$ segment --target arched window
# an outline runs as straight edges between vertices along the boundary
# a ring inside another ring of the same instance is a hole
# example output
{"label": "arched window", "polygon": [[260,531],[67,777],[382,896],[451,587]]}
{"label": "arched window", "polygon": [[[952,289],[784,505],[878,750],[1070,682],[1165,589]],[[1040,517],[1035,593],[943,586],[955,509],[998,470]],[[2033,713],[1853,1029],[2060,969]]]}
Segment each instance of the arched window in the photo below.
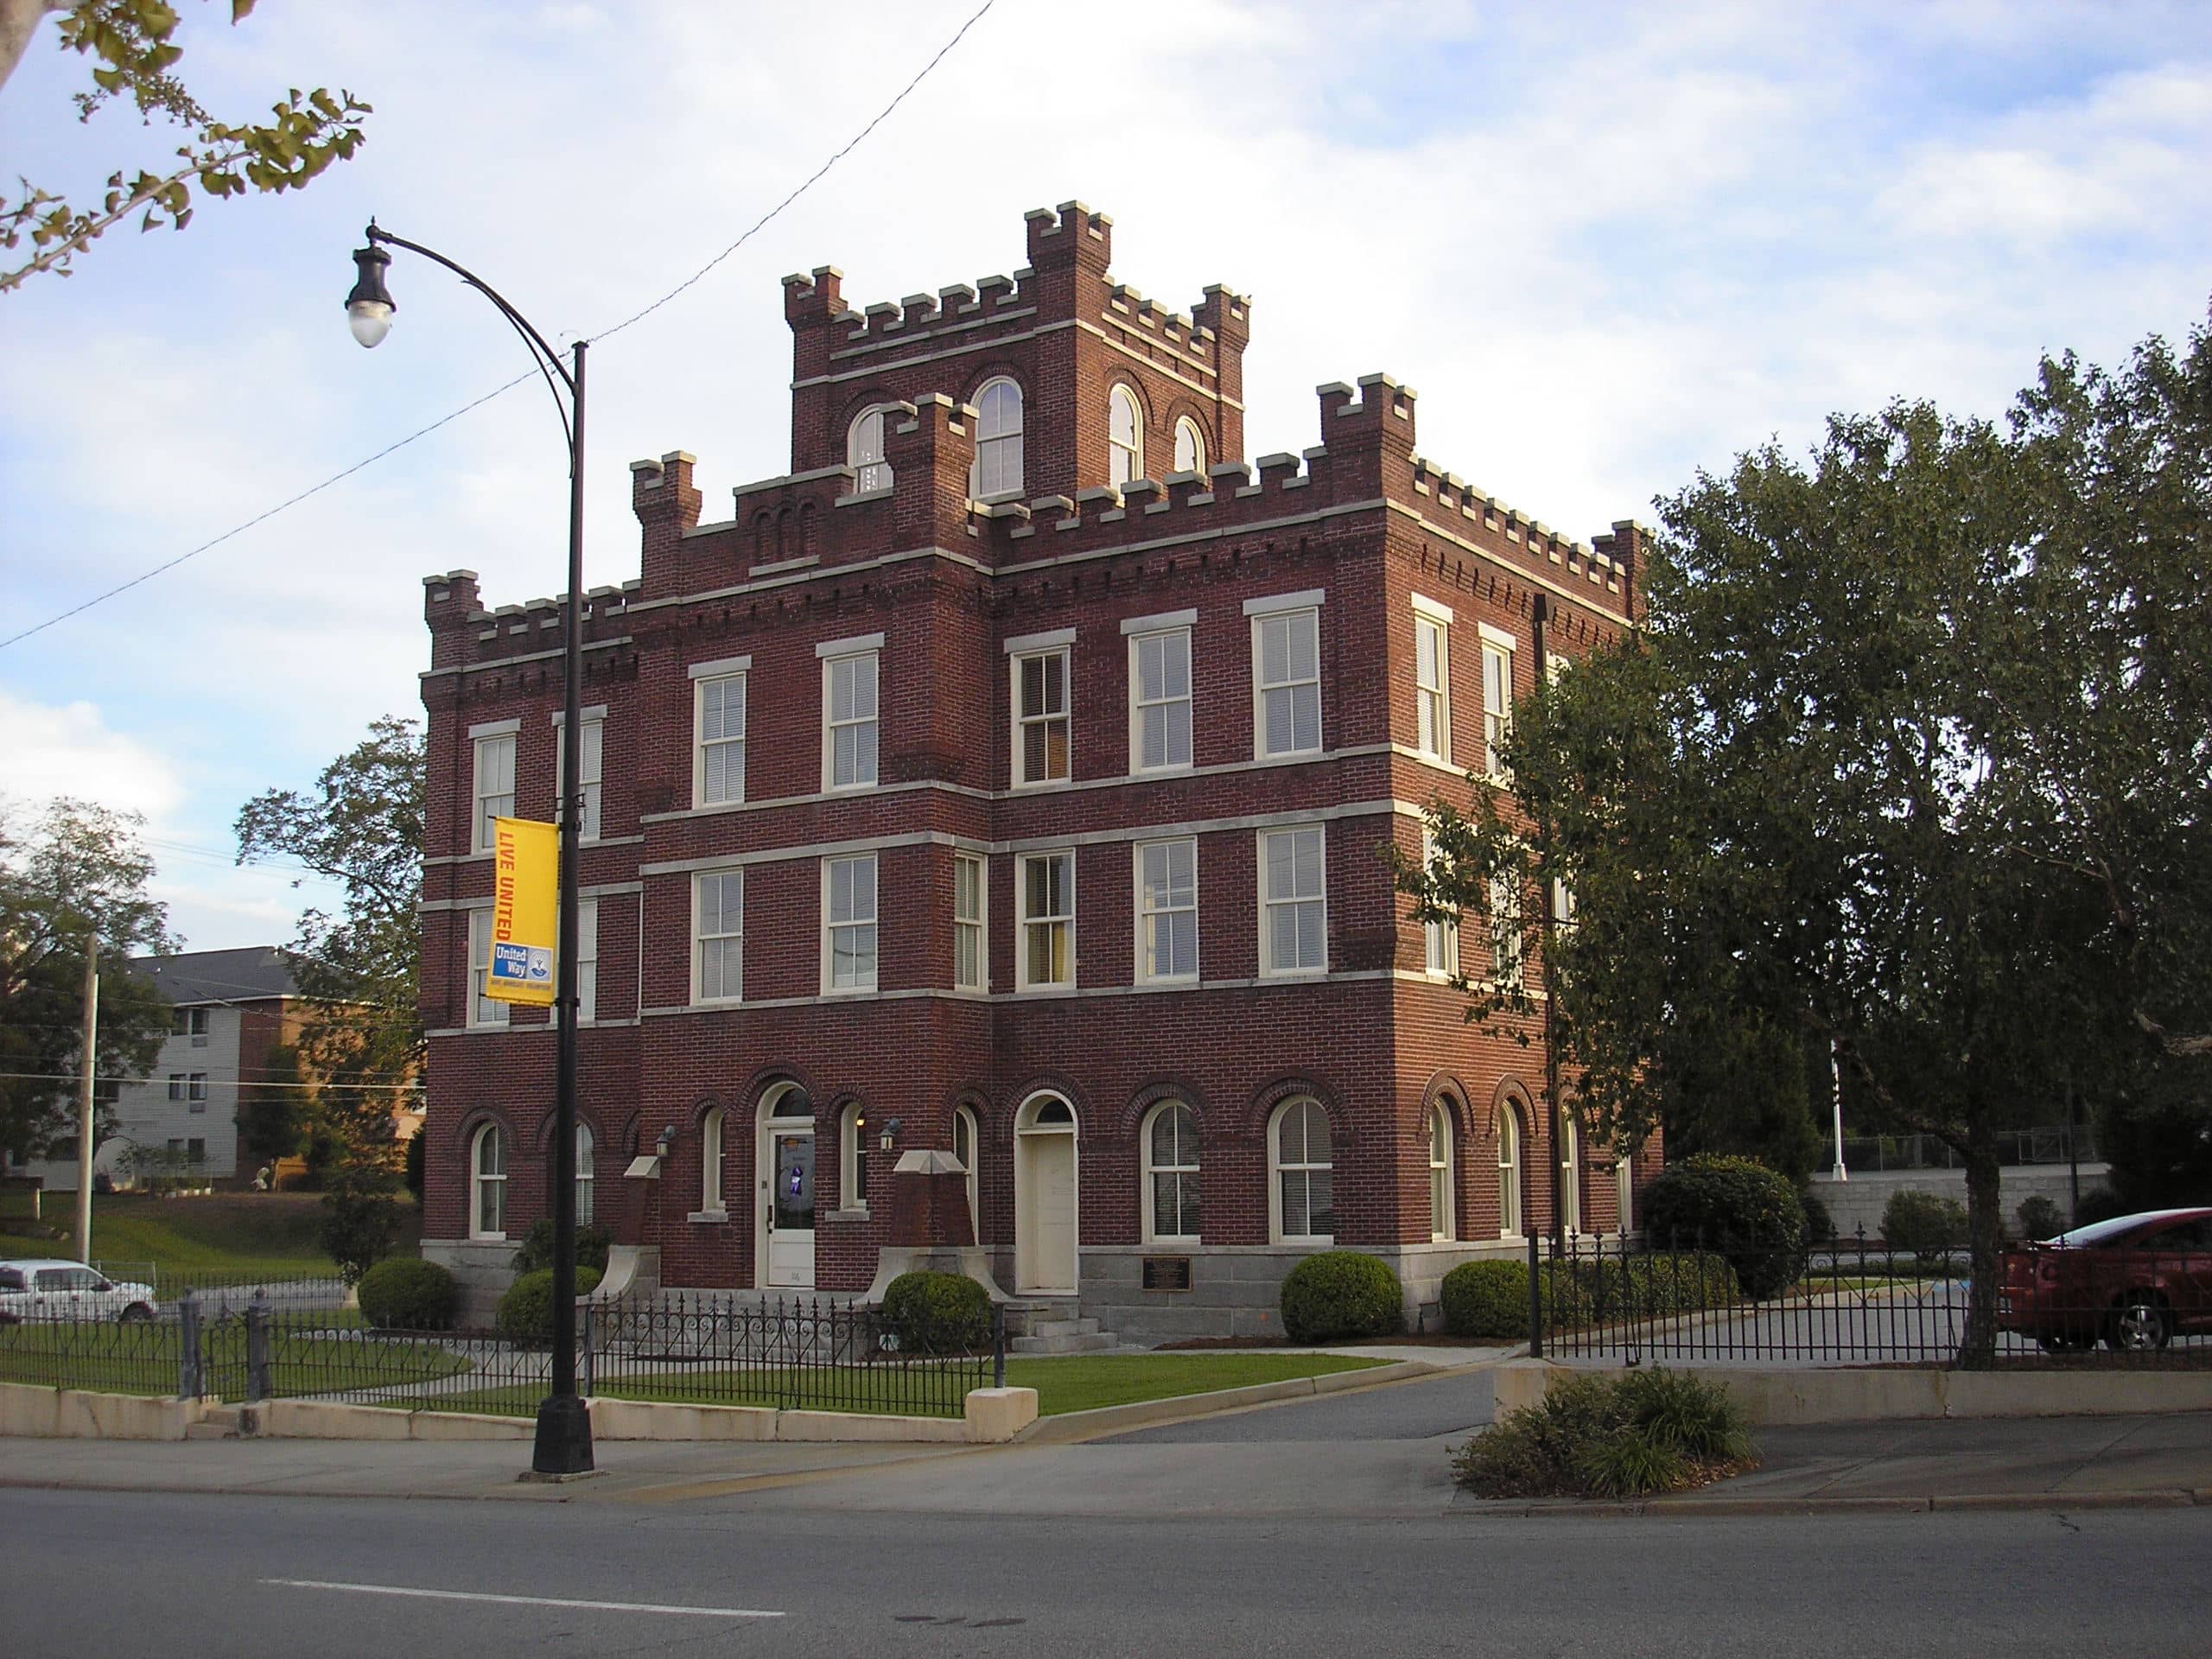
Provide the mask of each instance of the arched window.
{"label": "arched window", "polygon": [[1634,1168],[1632,1154],[1624,1152],[1618,1159],[1615,1171],[1617,1191],[1617,1225],[1618,1233],[1624,1237],[1633,1230]]}
{"label": "arched window", "polygon": [[1109,397],[1109,485],[1118,489],[1144,476],[1141,413],[1135,394],[1126,385],[1116,385]]}
{"label": "arched window", "polygon": [[593,1222],[595,1181],[595,1138],[588,1124],[579,1122],[576,1126],[576,1144],[575,1173],[575,1221],[579,1227],[589,1226]]}
{"label": "arched window", "polygon": [[473,1192],[470,1232],[473,1237],[499,1240],[505,1237],[505,1204],[507,1166],[504,1133],[498,1125],[487,1123],[477,1131],[471,1146],[471,1173]]}
{"label": "arched window", "polygon": [[893,480],[893,470],[885,459],[885,413],[881,408],[866,410],[855,419],[849,431],[848,463],[855,471],[855,493],[863,494],[890,490]]}
{"label": "arched window", "polygon": [[703,1214],[713,1215],[724,1213],[723,1164],[725,1109],[718,1105],[709,1109],[702,1123],[702,1172],[700,1210]]}
{"label": "arched window", "polygon": [[856,1103],[847,1105],[841,1113],[839,1132],[839,1205],[842,1209],[864,1211],[868,1205],[868,1173],[867,1168],[868,1123],[865,1109]]}
{"label": "arched window", "polygon": [[1454,1236],[1452,1123],[1449,1109],[1440,1102],[1431,1109],[1429,1125],[1429,1182],[1432,1237],[1433,1242],[1448,1241]]}
{"label": "arched window", "polygon": [[1562,1109],[1560,1119],[1560,1166],[1561,1221],[1565,1233],[1571,1234],[1581,1232],[1581,1207],[1579,1179],[1579,1135],[1573,1116]]}
{"label": "arched window", "polygon": [[1519,1237],[1522,1233],[1522,1187],[1520,1164],[1521,1121],[1518,1107],[1508,1103],[1500,1107],[1497,1128],[1500,1231],[1501,1237]]}
{"label": "arched window", "polygon": [[1198,423],[1187,416],[1179,420],[1176,429],[1174,470],[1178,472],[1205,474],[1207,463],[1205,441]]}
{"label": "arched window", "polygon": [[1144,1218],[1147,1242],[1196,1243],[1200,1238],[1198,1133],[1194,1113],[1181,1101],[1167,1101],[1153,1109],[1141,1132],[1145,1176]]}
{"label": "arched window", "polygon": [[1274,1242],[1330,1243],[1333,1237],[1332,1155],[1330,1126],[1324,1108],[1308,1096],[1287,1101],[1276,1113],[1268,1139],[1273,1179],[1271,1189]]}
{"label": "arched window", "polygon": [[980,1135],[977,1117],[970,1107],[957,1107],[954,1118],[954,1152],[964,1172],[964,1185],[971,1227],[971,1236],[980,1243],[979,1185],[977,1166],[980,1152]]}
{"label": "arched window", "polygon": [[971,493],[979,499],[1019,492],[1023,488],[1023,397],[1019,385],[1010,378],[1001,378],[988,381],[978,392],[976,403],[979,411],[976,457]]}

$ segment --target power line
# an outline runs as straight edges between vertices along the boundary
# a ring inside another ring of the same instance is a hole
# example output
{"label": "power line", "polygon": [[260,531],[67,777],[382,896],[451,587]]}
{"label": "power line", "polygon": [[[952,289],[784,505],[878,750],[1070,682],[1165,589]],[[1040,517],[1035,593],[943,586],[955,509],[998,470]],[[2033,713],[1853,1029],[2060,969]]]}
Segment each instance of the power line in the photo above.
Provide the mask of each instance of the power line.
{"label": "power line", "polygon": [[[1,651],[96,607],[177,567],[305,501],[531,379],[540,372],[533,367],[457,410],[206,542],[63,612],[0,640]],[[889,117],[995,5],[997,0],[986,0],[872,119],[810,175],[697,271],[639,310],[594,337],[602,341],[638,322],[695,285],[802,196]]]}

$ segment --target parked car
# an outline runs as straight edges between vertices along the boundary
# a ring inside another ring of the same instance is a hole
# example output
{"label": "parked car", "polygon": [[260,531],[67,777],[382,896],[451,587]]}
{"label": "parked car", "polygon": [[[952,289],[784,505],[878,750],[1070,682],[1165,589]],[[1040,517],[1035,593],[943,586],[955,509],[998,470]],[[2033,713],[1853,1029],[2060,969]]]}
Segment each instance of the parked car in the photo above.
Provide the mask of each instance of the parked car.
{"label": "parked car", "polygon": [[2045,1241],[2010,1247],[2005,1255],[1999,1300],[1999,1327],[2034,1338],[2048,1352],[2087,1349],[2101,1340],[2115,1351],[2163,1350],[2177,1333],[2212,1331],[2212,1207],[2143,1211],[2079,1227]]}
{"label": "parked car", "polygon": [[18,1259],[0,1261],[0,1322],[105,1319],[131,1322],[152,1319],[156,1313],[156,1289],[143,1283],[114,1281],[83,1264],[62,1260]]}

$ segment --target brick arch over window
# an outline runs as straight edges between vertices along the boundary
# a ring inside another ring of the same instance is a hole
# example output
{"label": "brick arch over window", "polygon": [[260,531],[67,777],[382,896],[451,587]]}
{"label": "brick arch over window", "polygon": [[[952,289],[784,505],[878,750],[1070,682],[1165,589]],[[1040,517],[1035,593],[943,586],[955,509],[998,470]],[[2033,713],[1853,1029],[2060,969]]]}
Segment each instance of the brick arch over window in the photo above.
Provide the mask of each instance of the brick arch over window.
{"label": "brick arch over window", "polygon": [[1215,425],[1205,406],[1186,396],[1179,396],[1167,404],[1165,416],[1165,432],[1171,446],[1166,455],[1170,470],[1175,469],[1182,423],[1189,421],[1196,429],[1203,450],[1198,470],[1202,473],[1218,458]]}
{"label": "brick arch over window", "polygon": [[1203,1093],[1189,1080],[1172,1076],[1160,1076],[1147,1083],[1135,1090],[1109,1128],[1110,1133],[1125,1139],[1136,1135],[1147,1116],[1159,1104],[1172,1098],[1190,1109],[1202,1135],[1217,1128],[1208,1110]]}
{"label": "brick arch over window", "polygon": [[1321,1106],[1328,1118],[1334,1147],[1340,1153],[1357,1140],[1349,1113],[1335,1091],[1309,1077],[1294,1076],[1275,1079],[1255,1092],[1244,1109],[1241,1128],[1244,1135],[1263,1142],[1276,1109],[1291,1097],[1310,1096]]}
{"label": "brick arch over window", "polygon": [[1524,1133],[1533,1136],[1540,1126],[1534,1093],[1517,1077],[1509,1075],[1497,1084],[1492,1094],[1482,1128],[1493,1140],[1497,1137],[1501,1114],[1510,1103],[1517,1106],[1521,1113]]}
{"label": "brick arch over window", "polygon": [[1471,1137],[1478,1128],[1470,1103],[1474,1096],[1457,1074],[1440,1070],[1432,1075],[1424,1086],[1415,1116],[1410,1128],[1425,1134],[1428,1113],[1435,1105],[1443,1104],[1452,1113],[1459,1133]]}
{"label": "brick arch over window", "polygon": [[1087,1095],[1064,1075],[1047,1071],[1033,1075],[1002,1096],[1003,1104],[993,1112],[992,1134],[995,1143],[1001,1138],[1007,1146],[1012,1144],[1016,1120],[1022,1107],[1039,1094],[1055,1094],[1069,1103],[1074,1114],[1079,1138],[1087,1138],[1088,1128],[1095,1123]]}
{"label": "brick arch over window", "polygon": [[757,1121],[766,1096],[781,1085],[795,1084],[807,1095],[818,1121],[827,1091],[799,1069],[779,1062],[765,1065],[756,1070],[741,1090],[740,1096],[747,1118]]}

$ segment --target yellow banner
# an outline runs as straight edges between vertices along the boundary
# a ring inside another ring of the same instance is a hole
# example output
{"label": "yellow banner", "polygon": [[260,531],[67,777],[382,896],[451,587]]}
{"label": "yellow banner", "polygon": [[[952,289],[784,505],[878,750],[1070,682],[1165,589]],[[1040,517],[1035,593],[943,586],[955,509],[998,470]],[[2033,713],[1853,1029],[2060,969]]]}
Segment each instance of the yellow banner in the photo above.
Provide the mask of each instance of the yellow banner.
{"label": "yellow banner", "polygon": [[494,899],[485,995],[496,1001],[549,1007],[556,1001],[555,957],[557,924],[556,878],[558,851],[557,828],[551,823],[498,817],[494,821]]}

